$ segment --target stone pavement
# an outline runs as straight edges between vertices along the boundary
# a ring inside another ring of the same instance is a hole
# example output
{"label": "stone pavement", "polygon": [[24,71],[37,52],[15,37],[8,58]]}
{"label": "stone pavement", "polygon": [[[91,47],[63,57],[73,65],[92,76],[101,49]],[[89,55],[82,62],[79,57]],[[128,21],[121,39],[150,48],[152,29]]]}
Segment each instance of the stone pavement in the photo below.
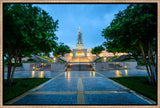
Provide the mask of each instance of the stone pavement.
{"label": "stone pavement", "polygon": [[127,88],[109,79],[103,72],[87,71],[71,71],[73,72],[68,71],[66,72],[59,72],[52,73],[55,77],[41,85],[31,90],[16,98],[12,100],[5,104],[19,104],[17,105],[23,104],[27,105],[28,104],[45,104],[49,105],[49,104],[53,105],[62,104],[80,104],[78,105],[84,104],[88,104],[93,105],[97,104],[108,105],[113,105],[117,104],[120,105],[125,104],[130,105],[137,104],[135,105],[150,104],[155,104],[154,102],[147,98],[142,96]]}
{"label": "stone pavement", "polygon": [[[16,71],[14,74],[14,78],[36,78],[34,77],[43,78],[52,78],[61,73],[62,72],[58,72],[44,71]],[[109,71],[98,71],[98,73],[100,73],[105,76],[108,77],[118,77],[133,76],[147,76],[147,74],[146,70],[111,70]],[[87,74],[91,75],[89,72],[88,73],[84,74],[80,74],[83,78],[84,77],[85,77],[86,74]],[[4,73],[4,78],[7,78],[7,73]],[[79,74],[73,73],[72,72],[73,76],[75,74],[75,75],[79,75]],[[93,76],[94,78],[93,72],[92,70],[92,78]]]}

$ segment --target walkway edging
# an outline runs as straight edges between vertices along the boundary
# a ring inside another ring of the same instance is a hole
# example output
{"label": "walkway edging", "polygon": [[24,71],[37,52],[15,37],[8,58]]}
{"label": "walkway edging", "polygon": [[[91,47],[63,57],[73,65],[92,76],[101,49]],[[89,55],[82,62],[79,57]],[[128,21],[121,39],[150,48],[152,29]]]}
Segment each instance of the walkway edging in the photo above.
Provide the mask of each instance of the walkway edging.
{"label": "walkway edging", "polygon": [[13,99],[5,103],[6,104],[12,104],[25,96],[32,93],[34,91],[40,88],[46,84],[50,82],[54,79],[58,77],[64,73],[65,72],[61,73],[55,77],[50,79],[51,80],[49,80],[34,88],[29,90],[21,95],[16,97]]}
{"label": "walkway edging", "polygon": [[127,90],[129,90],[129,92],[134,94],[140,98],[146,101],[151,104],[156,104],[156,102],[149,98],[141,94],[140,94],[133,90],[123,85],[112,80],[97,72],[96,73],[100,75],[106,79],[107,79],[118,85],[123,88]]}

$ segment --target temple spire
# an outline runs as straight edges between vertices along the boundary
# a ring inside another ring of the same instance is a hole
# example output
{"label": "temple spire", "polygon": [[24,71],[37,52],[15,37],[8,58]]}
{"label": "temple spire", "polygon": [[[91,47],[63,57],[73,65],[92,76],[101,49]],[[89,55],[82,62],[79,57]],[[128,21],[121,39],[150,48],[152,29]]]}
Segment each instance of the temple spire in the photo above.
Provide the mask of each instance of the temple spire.
{"label": "temple spire", "polygon": [[79,25],[79,32],[81,32],[80,27]]}
{"label": "temple spire", "polygon": [[79,26],[79,30],[77,35],[78,35],[76,47],[76,49],[84,49],[83,41],[82,38],[82,34]]}

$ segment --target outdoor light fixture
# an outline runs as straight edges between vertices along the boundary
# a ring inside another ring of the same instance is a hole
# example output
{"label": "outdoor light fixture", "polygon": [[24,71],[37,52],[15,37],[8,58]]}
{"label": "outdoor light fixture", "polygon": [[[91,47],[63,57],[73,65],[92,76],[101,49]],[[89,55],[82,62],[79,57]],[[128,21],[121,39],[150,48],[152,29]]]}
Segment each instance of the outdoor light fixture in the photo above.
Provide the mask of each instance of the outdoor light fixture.
{"label": "outdoor light fixture", "polygon": [[53,59],[55,64],[56,58],[54,57]]}
{"label": "outdoor light fixture", "polygon": [[104,57],[104,62],[106,62],[106,57]]}

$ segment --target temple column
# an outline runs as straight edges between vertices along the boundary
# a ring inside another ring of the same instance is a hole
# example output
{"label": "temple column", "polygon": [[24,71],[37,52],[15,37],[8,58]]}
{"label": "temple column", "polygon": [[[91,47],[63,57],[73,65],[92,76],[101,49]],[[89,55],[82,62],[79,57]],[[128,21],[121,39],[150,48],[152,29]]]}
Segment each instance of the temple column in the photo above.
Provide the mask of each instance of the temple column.
{"label": "temple column", "polygon": [[85,58],[87,55],[87,49],[85,49]]}
{"label": "temple column", "polygon": [[73,57],[75,57],[75,50],[73,48]]}

